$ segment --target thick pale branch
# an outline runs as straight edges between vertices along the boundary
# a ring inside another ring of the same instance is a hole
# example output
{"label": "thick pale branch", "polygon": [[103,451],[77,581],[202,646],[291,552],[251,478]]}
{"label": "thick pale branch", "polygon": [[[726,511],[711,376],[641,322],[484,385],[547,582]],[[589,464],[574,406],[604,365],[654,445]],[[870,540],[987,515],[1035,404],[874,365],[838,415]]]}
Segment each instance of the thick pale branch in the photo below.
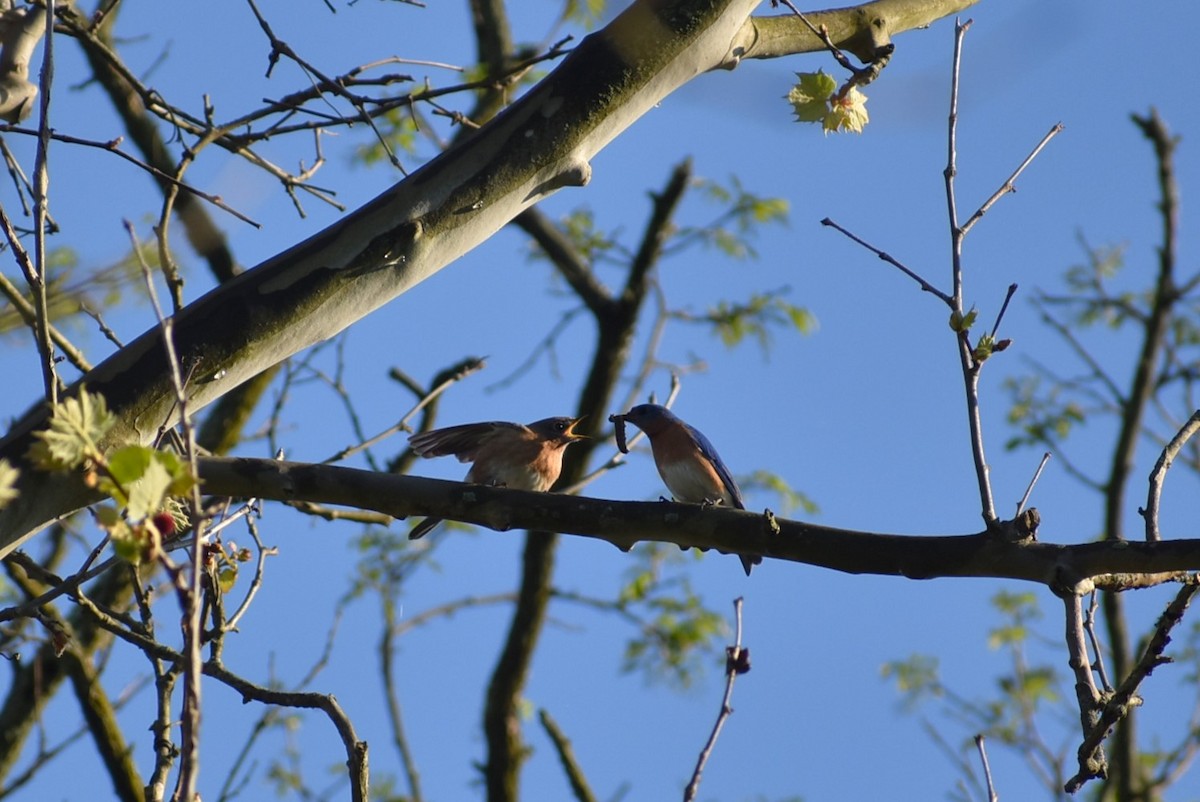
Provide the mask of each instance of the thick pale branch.
{"label": "thick pale branch", "polygon": [[201,458],[200,469],[205,491],[218,495],[251,495],[264,499],[318,502],[374,510],[396,518],[433,515],[501,530],[524,529],[580,535],[600,539],[626,550],[640,541],[657,541],[689,547],[755,554],[858,574],[896,575],[916,579],[947,577],[999,577],[1037,582],[1056,589],[1074,588],[1092,576],[1200,569],[1200,539],[1069,545],[1012,541],[985,533],[945,536],[876,534],[825,527],[747,511],[663,502],[631,502],[519,491],[495,487],[326,466],[257,459]]}
{"label": "thick pale branch", "polygon": [[[924,27],[937,20],[954,14],[976,4],[979,0],[878,0],[852,8],[806,12],[805,17],[815,28],[826,27],[832,44],[852,53],[865,63],[872,61],[882,47],[889,43],[891,34]],[[780,16],[756,17],[749,20],[741,36],[742,44],[732,52],[728,66],[732,67],[742,58],[764,59],[825,50],[827,46],[794,13]]]}
{"label": "thick pale branch", "polygon": [[32,113],[39,88],[28,79],[30,63],[35,49],[44,37],[47,16],[44,10],[36,7],[8,9],[0,18],[0,119],[15,123],[25,119]]}

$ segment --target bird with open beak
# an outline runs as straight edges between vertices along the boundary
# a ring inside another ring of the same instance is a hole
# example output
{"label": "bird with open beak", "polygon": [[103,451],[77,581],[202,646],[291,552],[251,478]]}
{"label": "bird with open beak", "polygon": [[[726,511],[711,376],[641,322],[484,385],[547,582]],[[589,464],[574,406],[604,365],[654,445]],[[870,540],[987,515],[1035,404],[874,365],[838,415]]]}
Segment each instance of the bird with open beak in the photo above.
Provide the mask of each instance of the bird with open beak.
{"label": "bird with open beak", "polygon": [[[551,417],[528,424],[495,421],[458,425],[415,434],[409,438],[409,446],[418,455],[426,458],[453,455],[461,462],[471,462],[472,466],[465,477],[466,482],[540,492],[548,491],[561,474],[563,454],[568,445],[588,438],[573,430],[583,418]],[[416,539],[425,535],[442,521],[438,518],[426,518],[411,529],[408,539]]]}

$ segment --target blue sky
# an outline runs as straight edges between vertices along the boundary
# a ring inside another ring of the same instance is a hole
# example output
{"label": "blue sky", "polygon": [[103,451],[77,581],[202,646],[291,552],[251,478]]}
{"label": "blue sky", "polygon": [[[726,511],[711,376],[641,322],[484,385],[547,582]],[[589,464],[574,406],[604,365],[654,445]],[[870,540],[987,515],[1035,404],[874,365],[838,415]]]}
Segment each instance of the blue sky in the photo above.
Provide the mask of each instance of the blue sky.
{"label": "blue sky", "polygon": [[[732,350],[698,329],[670,328],[660,357],[681,363],[702,357],[708,369],[687,376],[675,410],[711,438],[736,475],[772,470],[819,504],[819,524],[910,534],[957,534],[981,529],[957,359],[944,307],[903,275],[818,223],[829,216],[946,289],[950,282],[943,178],[953,22],[900,36],[892,63],[868,93],[871,124],[863,136],[832,136],[792,123],[785,96],[795,71],[837,70],[823,54],[759,63],[696,79],[633,126],[594,160],[590,186],[561,193],[542,207],[556,216],[582,206],[631,243],[675,162],[691,155],[695,174],[789,201],[790,222],[761,231],[755,261],[733,262],[716,252],[693,251],[662,264],[661,282],[672,306],[700,311],[719,300],[784,288],[820,322],[812,335],[779,332],[767,355],[751,343]],[[1079,369],[1027,304],[1033,288],[1059,288],[1063,270],[1084,258],[1077,239],[1127,246],[1127,288],[1150,281],[1159,231],[1152,152],[1127,116],[1155,107],[1184,140],[1176,158],[1184,196],[1181,265],[1195,265],[1190,192],[1200,181],[1193,141],[1200,115],[1185,57],[1198,11],[1174,7],[1174,25],[1106,3],[982,2],[965,42],[960,105],[958,198],[964,216],[992,193],[1055,122],[1066,128],[967,239],[966,295],[990,324],[1010,282],[1021,286],[1001,330],[1015,345],[987,365],[982,384],[985,434],[999,510],[1010,515],[1042,453],[1006,451],[1004,378],[1026,372],[1031,358],[1071,375]],[[1059,603],[1043,588],[999,582],[858,577],[768,561],[747,580],[733,557],[710,556],[687,564],[693,586],[720,612],[741,595],[754,670],[737,682],[732,716],[705,773],[700,799],[723,800],[942,798],[958,777],[879,673],[883,663],[919,652],[939,655],[944,679],[970,698],[990,695],[1008,657],[987,646],[993,593],[1037,591],[1049,637],[1061,630]],[[411,402],[385,374],[394,365],[421,379],[467,354],[488,354],[490,367],[445,396],[440,421],[530,420],[571,412],[593,333],[584,321],[567,330],[558,347],[557,375],[543,358],[519,383],[487,389],[519,366],[571,305],[554,292],[547,266],[526,260],[523,237],[506,230],[345,334],[346,381],[368,433],[388,428]],[[722,677],[714,659],[703,681],[681,693],[618,672],[627,627],[566,603],[555,606],[525,695],[558,718],[600,798],[677,798],[719,707]],[[427,796],[437,800],[478,798],[472,762],[482,757],[478,711],[508,610],[488,606],[420,630],[403,639],[396,677]],[[194,104],[208,91],[222,119],[305,85],[290,65],[264,80],[268,47],[244,4],[227,0],[207,6],[127,0],[119,27],[127,60],[167,95]],[[353,568],[352,526],[327,526],[272,507],[262,524],[265,541],[280,549],[243,631],[229,643],[226,662],[251,678],[295,682],[320,655],[334,606]],[[466,64],[473,54],[463,3],[433,3],[426,9],[369,0],[355,4],[264,0],[259,5],[280,36],[328,74],[391,55]],[[120,257],[127,248],[122,219],[146,228],[158,208],[153,186],[110,155],[54,146],[51,197],[62,235],[88,268]],[[217,214],[241,263],[251,266],[333,222],[339,213],[309,200],[302,220],[277,183],[237,161],[209,153],[189,179],[264,224],[260,231]],[[313,688],[335,693],[371,746],[373,770],[397,773],[376,676],[377,609],[359,601],[341,623],[333,659]],[[406,617],[457,598],[513,589],[521,535],[453,532],[439,550],[438,565],[407,582],[401,602]],[[354,440],[327,387],[297,387],[283,419],[289,458],[317,461]],[[1101,505],[1051,461],[1035,492],[1044,541],[1084,542],[1098,533]],[[73,89],[86,75],[66,41],[59,48],[53,125],[61,131],[104,141],[123,133],[92,88]],[[232,692],[207,684],[203,795],[212,800],[253,715]],[[351,155],[369,136],[358,129],[324,141],[327,163],[317,180],[354,209],[400,177],[387,166],[362,167]],[[612,595],[633,562],[605,544],[565,537],[559,551],[558,586],[594,596]],[[84,743],[67,752],[28,798],[87,799],[104,777]],[[1146,687],[1147,717],[1168,744],[1181,730],[1196,695],[1168,668]],[[17,415],[35,396],[41,380],[27,341],[9,334],[0,361],[9,382],[0,414]],[[663,490],[647,455],[637,454],[588,490],[610,498],[655,499]],[[534,719],[525,732],[535,752],[524,773],[524,799],[566,799],[561,771]],[[342,753],[327,723],[310,715],[296,735],[310,775],[332,781]],[[1166,537],[1194,534],[1196,477],[1178,473],[1168,484],[1163,520]],[[989,755],[1002,798],[1045,798],[1021,761],[994,745]],[[1071,438],[1071,458],[1104,472],[1112,428],[1097,421]],[[559,5],[543,0],[513,10],[519,41],[547,41]],[[141,768],[150,766],[145,692],[123,714]],[[153,322],[145,304],[130,304],[107,321],[128,340]],[[1132,345],[1112,336],[1095,342],[1118,377],[1129,375]],[[79,722],[76,706],[64,694],[47,713],[47,729],[61,738]],[[108,673],[117,687],[146,673],[146,662],[118,648]],[[1171,589],[1131,599],[1131,622],[1147,630]],[[206,275],[176,234],[192,298],[208,287]],[[681,209],[680,222],[702,224],[717,211],[694,192]],[[312,156],[298,139],[268,148],[285,165]],[[416,466],[421,474],[460,479],[464,466],[445,459]],[[97,362],[109,347],[89,326],[72,330]],[[1067,671],[1064,652],[1038,645],[1032,657]],[[413,67],[439,85],[457,80],[447,70]],[[500,337],[480,323],[515,310]],[[1135,474],[1144,477],[1158,452],[1144,445]],[[750,492],[749,508],[778,507],[773,495]],[[1046,724],[1048,741],[1065,744],[1069,725]],[[933,717],[950,742],[971,734]],[[1189,799],[1186,779],[1169,799]],[[30,143],[6,138],[22,157]],[[267,796],[257,783],[242,798]],[[317,363],[333,369],[332,348]],[[266,456],[261,441],[243,453]]]}

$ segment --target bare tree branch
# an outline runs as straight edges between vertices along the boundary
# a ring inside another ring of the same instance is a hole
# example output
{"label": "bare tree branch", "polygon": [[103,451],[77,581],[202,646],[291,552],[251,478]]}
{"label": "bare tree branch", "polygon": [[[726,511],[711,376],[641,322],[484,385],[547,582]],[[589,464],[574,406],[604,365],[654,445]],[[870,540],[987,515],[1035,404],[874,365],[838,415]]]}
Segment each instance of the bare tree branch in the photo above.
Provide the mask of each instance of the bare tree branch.
{"label": "bare tree branch", "polygon": [[540,709],[539,714],[539,720],[553,744],[565,771],[574,796],[577,802],[598,802],[588,783],[586,778],[574,755],[570,742],[557,723],[545,709]]}
{"label": "bare tree branch", "polygon": [[[374,510],[398,518],[433,515],[499,530],[525,529],[580,535],[604,540],[624,550],[644,540],[807,563],[856,574],[877,574],[926,579],[955,576],[989,576],[1036,582],[1054,588],[1109,574],[1200,570],[1200,539],[1116,543],[1098,542],[1061,545],[984,532],[941,536],[894,535],[844,530],[747,511],[667,502],[629,502],[532,492],[409,476],[397,476],[339,467],[250,458],[200,458],[199,469],[206,491],[220,496],[249,494],[269,500],[302,500]],[[1062,541],[1086,541],[1086,534],[1064,531]]]}
{"label": "bare tree branch", "polygon": [[701,776],[726,720],[734,712],[731,705],[734,683],[737,675],[747,673],[750,669],[750,660],[749,649],[742,646],[742,608],[743,598],[734,599],[735,621],[735,644],[727,648],[727,654],[725,671],[726,681],[720,709],[712,730],[699,756],[690,781],[684,792],[684,802],[692,802],[698,793]]}

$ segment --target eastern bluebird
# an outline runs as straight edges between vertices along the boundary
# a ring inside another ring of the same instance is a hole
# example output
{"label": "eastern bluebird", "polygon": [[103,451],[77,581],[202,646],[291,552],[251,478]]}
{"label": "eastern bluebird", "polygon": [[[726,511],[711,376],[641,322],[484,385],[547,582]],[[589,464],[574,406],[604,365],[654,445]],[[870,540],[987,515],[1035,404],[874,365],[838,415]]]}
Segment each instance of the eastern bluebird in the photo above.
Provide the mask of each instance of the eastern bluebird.
{"label": "eastern bluebird", "polygon": [[[542,492],[547,491],[561,474],[563,453],[567,445],[587,438],[575,432],[574,428],[582,418],[554,417],[537,421],[528,425],[506,422],[485,422],[453,426],[415,434],[409,438],[410,448],[419,456],[427,458],[453,454],[462,462],[473,462],[465,478],[466,482]],[[427,518],[411,529],[409,539],[420,538],[439,524],[442,518]]]}
{"label": "eastern bluebird", "polygon": [[[617,426],[618,445],[625,451],[623,422],[633,423],[648,436],[658,471],[667,487],[677,501],[688,503],[722,503],[738,509],[745,509],[741,493],[732,475],[709,440],[698,430],[681,420],[665,407],[655,404],[642,404],[634,407],[622,415],[609,416]],[[746,574],[750,575],[752,567],[762,561],[761,555],[739,555]]]}

